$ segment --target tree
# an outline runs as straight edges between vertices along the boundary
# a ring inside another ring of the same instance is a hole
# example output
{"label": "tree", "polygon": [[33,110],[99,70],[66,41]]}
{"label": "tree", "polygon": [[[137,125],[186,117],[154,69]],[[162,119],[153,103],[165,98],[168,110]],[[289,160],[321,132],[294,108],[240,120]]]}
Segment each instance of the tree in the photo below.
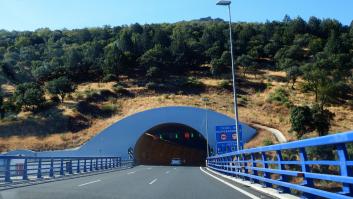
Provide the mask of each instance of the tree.
{"label": "tree", "polygon": [[267,43],[264,47],[263,52],[264,50],[264,55],[271,58],[274,57],[274,56],[278,50],[279,48],[279,46],[274,42],[269,42],[271,43]]}
{"label": "tree", "polygon": [[[324,106],[331,102],[335,102],[340,97],[340,93],[342,82],[342,77],[333,75],[330,67],[330,63],[324,60],[318,60],[314,63],[305,64],[302,68],[303,75],[305,82],[305,87],[314,92],[315,96],[315,102],[321,106],[321,109],[324,109]],[[329,68],[325,68],[325,66],[328,67]]]}
{"label": "tree", "polygon": [[3,119],[5,115],[4,102],[3,94],[2,94],[0,90],[0,119]]}
{"label": "tree", "polygon": [[318,105],[314,105],[311,111],[312,112],[313,124],[314,127],[318,133],[319,136],[324,136],[328,134],[331,124],[331,120],[333,120],[334,114],[332,113],[328,110],[323,109]]}
{"label": "tree", "polygon": [[172,68],[168,68],[168,67],[170,63],[170,58],[171,56],[169,50],[165,48],[160,45],[156,45],[151,49],[144,53],[138,60],[139,64],[149,75],[149,77],[154,78],[161,77],[162,73],[160,72],[165,72],[170,73]]}
{"label": "tree", "polygon": [[310,33],[313,35],[317,36],[321,36],[322,35],[321,28],[321,20],[316,17],[310,17],[308,22],[308,26],[309,32]]}
{"label": "tree", "polygon": [[302,137],[305,134],[313,131],[312,123],[313,119],[312,118],[312,114],[310,108],[307,106],[302,106],[304,107],[298,106],[300,107],[294,107],[291,109],[290,118],[291,126],[291,130],[296,132],[297,133],[296,135],[298,139]]}
{"label": "tree", "polygon": [[70,76],[73,80],[78,81],[84,80],[87,75],[88,71],[88,67],[83,64],[83,57],[82,52],[80,48],[76,46],[73,46],[71,47],[65,51],[64,59],[64,63],[67,70]]}
{"label": "tree", "polygon": [[237,64],[243,67],[243,74],[245,78],[245,76],[247,71],[252,69],[249,67],[252,67],[254,65],[254,61],[252,57],[248,55],[242,55],[238,57],[236,61]]}
{"label": "tree", "polygon": [[75,87],[71,81],[66,77],[60,77],[58,78],[48,82],[47,84],[47,88],[48,92],[54,95],[59,95],[61,98],[61,102],[64,102],[64,97],[65,99],[66,94],[73,92],[75,89]]}
{"label": "tree", "polygon": [[213,59],[210,64],[211,66],[210,71],[212,75],[217,75],[221,74],[225,72],[226,65],[224,61],[221,59]]}
{"label": "tree", "polygon": [[14,101],[16,106],[23,108],[32,110],[33,111],[37,109],[45,102],[44,93],[43,89],[37,84],[35,83],[24,83],[18,85],[13,95]]}
{"label": "tree", "polygon": [[299,77],[303,74],[302,73],[299,67],[300,66],[294,65],[292,65],[286,69],[287,80],[292,82],[292,89],[294,89],[294,86],[298,78]]}
{"label": "tree", "polygon": [[113,78],[108,80],[109,81],[115,80],[119,77],[118,76],[124,65],[123,65],[125,61],[125,56],[123,52],[119,49],[116,42],[114,42],[110,44],[105,48],[104,57],[104,61],[102,69],[103,69],[103,75],[106,77],[104,78],[111,77]]}
{"label": "tree", "polygon": [[320,38],[314,38],[310,40],[308,45],[309,51],[310,49],[310,54],[313,55],[317,54],[317,53],[322,51],[324,47],[324,43],[322,39]]}
{"label": "tree", "polygon": [[327,41],[326,45],[324,49],[326,53],[332,54],[336,53],[340,53],[342,48],[340,39],[338,37],[336,32],[335,31],[331,31],[330,36]]}

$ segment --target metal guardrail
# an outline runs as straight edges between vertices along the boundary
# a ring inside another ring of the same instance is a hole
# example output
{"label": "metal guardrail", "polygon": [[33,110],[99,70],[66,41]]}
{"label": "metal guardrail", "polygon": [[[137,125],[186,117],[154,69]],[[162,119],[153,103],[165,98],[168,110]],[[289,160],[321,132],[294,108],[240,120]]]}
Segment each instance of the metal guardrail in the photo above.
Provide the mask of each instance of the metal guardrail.
{"label": "metal guardrail", "polygon": [[[224,174],[249,180],[254,183],[261,183],[265,187],[273,187],[285,193],[301,192],[303,198],[315,198],[320,197],[337,199],[342,198],[352,198],[353,194],[353,161],[347,152],[347,146],[353,144],[353,131],[344,133],[309,139],[282,144],[242,150],[238,152],[235,152],[209,157],[207,161],[207,166],[211,169],[220,172]],[[315,150],[316,154],[308,154],[312,148],[330,149],[334,155],[332,159],[326,160],[319,159],[324,154],[320,154],[320,150]],[[329,190],[335,186],[336,190]],[[325,183],[326,187],[319,186]],[[289,159],[287,154],[291,154]],[[327,169],[317,169],[318,167]]]}
{"label": "metal guardrail", "polygon": [[6,184],[10,184],[16,181],[24,181],[41,179],[46,178],[54,178],[60,176],[64,176],[76,174],[81,174],[90,172],[101,171],[116,168],[133,166],[133,161],[127,160],[129,161],[123,160],[119,157],[33,157],[11,156],[0,156],[0,183]]}

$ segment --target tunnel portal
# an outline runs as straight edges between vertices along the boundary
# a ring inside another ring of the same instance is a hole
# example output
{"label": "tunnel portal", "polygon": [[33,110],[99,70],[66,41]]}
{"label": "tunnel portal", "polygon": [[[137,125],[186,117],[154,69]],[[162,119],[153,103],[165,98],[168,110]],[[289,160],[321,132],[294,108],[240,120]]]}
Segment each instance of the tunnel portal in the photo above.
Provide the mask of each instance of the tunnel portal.
{"label": "tunnel portal", "polygon": [[134,158],[138,164],[149,165],[171,165],[171,160],[176,158],[181,159],[182,165],[189,166],[200,166],[205,164],[206,152],[207,151],[206,144],[207,146],[206,140],[201,133],[190,127],[182,124],[169,123],[156,126],[146,131],[138,140],[135,146],[134,153]]}

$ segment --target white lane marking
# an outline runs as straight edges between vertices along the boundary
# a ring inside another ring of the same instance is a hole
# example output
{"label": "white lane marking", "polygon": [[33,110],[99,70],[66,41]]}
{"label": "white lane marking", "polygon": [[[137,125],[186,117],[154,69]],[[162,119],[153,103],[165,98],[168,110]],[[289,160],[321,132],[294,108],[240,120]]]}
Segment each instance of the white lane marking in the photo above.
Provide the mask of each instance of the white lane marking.
{"label": "white lane marking", "polygon": [[169,171],[167,171],[164,173],[168,174],[171,172]]}
{"label": "white lane marking", "polygon": [[91,184],[96,183],[102,181],[100,180],[95,180],[97,181],[93,181],[82,184],[78,185],[78,187],[79,187]]}
{"label": "white lane marking", "polygon": [[152,180],[149,184],[151,185],[157,181],[157,177],[156,179]]}
{"label": "white lane marking", "polygon": [[174,167],[173,169],[176,170],[178,168]]}
{"label": "white lane marking", "polygon": [[148,168],[147,169],[147,170],[151,170],[153,168],[150,167]]}
{"label": "white lane marking", "polygon": [[226,182],[226,181],[211,174],[203,170],[201,166],[200,169],[200,170],[204,173],[217,180],[225,184],[230,187],[247,196],[253,199],[260,199],[260,198],[248,192],[247,192],[240,188],[236,186],[231,184],[232,183]]}
{"label": "white lane marking", "polygon": [[134,174],[137,172],[135,171],[127,173],[127,175]]}

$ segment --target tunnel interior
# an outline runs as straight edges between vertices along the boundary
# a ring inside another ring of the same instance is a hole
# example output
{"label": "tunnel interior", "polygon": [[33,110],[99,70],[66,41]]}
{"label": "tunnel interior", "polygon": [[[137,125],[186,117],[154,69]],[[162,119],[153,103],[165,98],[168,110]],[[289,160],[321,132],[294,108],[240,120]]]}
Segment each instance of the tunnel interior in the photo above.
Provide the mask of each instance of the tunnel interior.
{"label": "tunnel interior", "polygon": [[168,123],[170,124],[165,124],[159,125],[150,129],[143,134],[138,140],[136,144],[133,152],[135,160],[137,164],[146,165],[171,165],[171,160],[177,158],[181,160],[183,166],[200,166],[205,164],[205,160],[207,152],[206,147],[207,143],[203,135],[194,129],[188,126],[180,124]]}

